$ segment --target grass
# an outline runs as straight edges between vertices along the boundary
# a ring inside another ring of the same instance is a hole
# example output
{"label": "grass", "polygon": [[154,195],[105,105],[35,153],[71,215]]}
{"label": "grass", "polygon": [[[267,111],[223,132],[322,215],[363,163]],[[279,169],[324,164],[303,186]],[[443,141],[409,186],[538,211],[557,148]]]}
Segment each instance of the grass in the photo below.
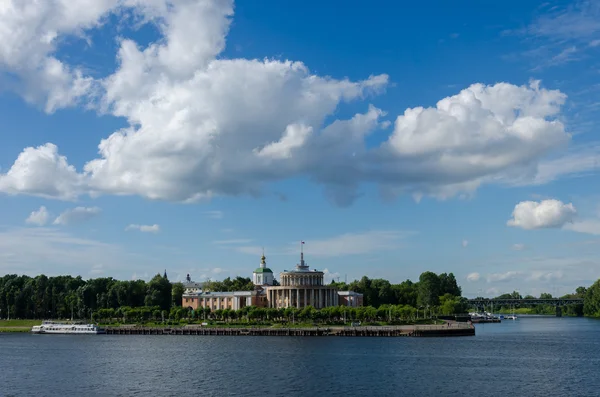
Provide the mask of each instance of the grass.
{"label": "grass", "polygon": [[0,320],[0,332],[28,332],[31,330],[32,326],[41,324],[41,320]]}

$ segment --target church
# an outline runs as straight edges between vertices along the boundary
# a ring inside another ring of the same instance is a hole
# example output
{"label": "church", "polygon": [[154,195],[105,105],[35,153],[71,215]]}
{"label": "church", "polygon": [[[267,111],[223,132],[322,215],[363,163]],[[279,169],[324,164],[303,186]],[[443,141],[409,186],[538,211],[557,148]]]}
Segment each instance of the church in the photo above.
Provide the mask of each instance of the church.
{"label": "church", "polygon": [[309,306],[319,309],[332,306],[348,306],[355,307],[363,305],[363,294],[351,291],[338,291],[334,285],[326,285],[324,281],[324,272],[314,269],[310,269],[304,258],[304,254],[301,249],[300,262],[291,270],[283,270],[280,274],[279,283],[276,283],[273,272],[266,264],[266,258],[263,252],[259,267],[254,270],[252,280],[255,286],[254,291],[203,291],[199,283],[193,283],[189,275],[184,285],[185,291],[182,297],[182,307],[188,307],[195,310],[202,307],[209,308],[213,311],[225,309],[238,310],[246,306],[251,306],[271,308],[285,308],[294,307],[300,309]]}

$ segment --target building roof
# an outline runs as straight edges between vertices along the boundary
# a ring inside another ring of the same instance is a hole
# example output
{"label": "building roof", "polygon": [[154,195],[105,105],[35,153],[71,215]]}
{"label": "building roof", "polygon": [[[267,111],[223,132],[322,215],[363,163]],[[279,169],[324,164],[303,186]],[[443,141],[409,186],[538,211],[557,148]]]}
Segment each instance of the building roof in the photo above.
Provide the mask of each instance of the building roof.
{"label": "building roof", "polygon": [[353,291],[338,291],[338,295],[347,296],[362,296],[363,294]]}
{"label": "building roof", "polygon": [[273,273],[271,269],[264,267],[266,268],[262,268],[258,267],[254,272],[255,273]]}
{"label": "building roof", "polygon": [[310,274],[324,274],[324,272],[316,270],[317,269],[308,270],[310,269],[304,270],[300,270],[295,269],[291,270],[282,270],[284,271],[280,273],[283,274],[303,274],[301,275]]}
{"label": "building roof", "polygon": [[184,294],[183,297],[200,297],[204,298],[217,297],[246,297],[258,295],[262,293],[259,291],[205,291],[203,292],[194,293],[188,294]]}

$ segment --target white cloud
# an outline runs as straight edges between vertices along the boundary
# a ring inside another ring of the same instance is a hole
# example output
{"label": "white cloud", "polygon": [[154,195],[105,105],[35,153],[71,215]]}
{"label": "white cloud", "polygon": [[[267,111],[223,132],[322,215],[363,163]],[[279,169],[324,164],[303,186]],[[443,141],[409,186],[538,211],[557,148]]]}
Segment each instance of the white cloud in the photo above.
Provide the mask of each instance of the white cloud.
{"label": "white cloud", "polygon": [[[386,196],[404,193],[444,198],[472,193],[483,183],[508,183],[525,175],[534,181],[538,162],[552,151],[567,144],[571,138],[557,118],[566,97],[561,91],[542,89],[537,81],[523,87],[501,82],[494,85],[473,84],[456,95],[442,99],[432,108],[409,108],[397,117],[391,137],[379,147],[368,148],[365,142],[370,133],[389,125],[385,112],[372,106],[349,119],[326,123],[343,103],[382,93],[390,82],[387,75],[370,76],[358,81],[319,76],[311,72],[303,62],[220,58],[234,10],[231,1],[167,1],[111,0],[70,2],[65,0],[54,0],[51,5],[28,8],[13,2],[2,15],[11,38],[15,31],[21,32],[17,39],[5,39],[0,67],[13,72],[41,92],[48,112],[84,99],[98,110],[127,120],[128,126],[111,134],[99,144],[99,157],[86,163],[82,171],[77,172],[51,143],[25,149],[6,174],[0,174],[0,191],[10,194],[24,194],[72,200],[83,194],[137,195],[152,199],[191,202],[220,195],[264,194],[266,183],[302,175],[324,186],[326,195],[339,205],[348,205],[359,196],[361,183],[376,182]],[[62,40],[100,28],[108,15],[123,19],[132,8],[140,23],[154,24],[162,38],[144,46],[127,37],[118,38],[117,69],[113,74],[94,81],[55,57]],[[39,94],[25,97],[35,102]]]}
{"label": "white cloud", "polygon": [[522,272],[518,271],[507,271],[509,272],[502,273],[498,273],[488,274],[486,277],[488,283],[497,282],[504,282],[511,281],[521,276],[522,276]]}
{"label": "white cloud", "polygon": [[154,233],[158,233],[160,230],[159,224],[147,225],[129,224],[125,229],[126,231],[133,230],[138,230],[141,232]]}
{"label": "white cloud", "polygon": [[252,239],[229,239],[227,240],[217,240],[212,242],[212,244],[219,245],[232,245],[247,244],[253,241]]}
{"label": "white cloud", "polygon": [[587,220],[576,221],[570,224],[564,225],[564,229],[581,233],[596,235],[600,235],[600,219],[585,219]]}
{"label": "white cloud", "polygon": [[[538,167],[538,171],[533,182],[535,184],[545,184],[558,178],[567,176],[572,177],[583,177],[600,169],[600,145],[596,144],[590,144],[583,146],[574,146],[564,155],[552,159],[548,159],[540,163]],[[519,181],[515,184],[529,184],[532,182],[526,178],[521,182]]]}
{"label": "white cloud", "polygon": [[[348,255],[366,254],[383,250],[390,250],[399,249],[404,247],[404,240],[414,233],[413,232],[393,231],[370,231],[361,233],[348,233],[334,237],[318,240],[305,240],[304,251],[308,256],[329,257]],[[298,252],[299,247],[291,247],[290,252]]]}
{"label": "white cloud", "polygon": [[97,207],[75,207],[75,208],[67,210],[62,213],[54,220],[53,224],[60,225],[69,225],[74,223],[78,223],[86,221],[100,214],[101,209]]}
{"label": "white cloud", "polygon": [[567,40],[580,40],[587,41],[591,38],[596,38],[600,37],[600,8],[595,1],[589,0],[578,0],[563,8],[557,7],[543,14],[532,23],[528,28],[528,32],[533,35],[540,37],[544,37],[559,42],[564,42]]}
{"label": "white cloud", "polygon": [[491,288],[486,289],[486,294],[489,296],[498,296],[499,294],[499,289],[495,287],[491,287]]}
{"label": "white cloud", "polygon": [[[263,249],[262,247],[256,246],[237,246],[239,247],[235,247],[235,250],[241,253],[252,255],[257,257],[261,255],[262,255]],[[281,254],[280,252],[275,254],[272,250],[268,250],[270,255],[274,255]]]}
{"label": "white cloud", "polygon": [[[127,264],[132,267],[132,261],[119,246],[81,237],[77,237],[57,229],[40,227],[41,228],[24,228],[0,229],[0,250],[3,254],[0,263],[0,274],[27,274],[33,276],[40,274],[52,275],[67,274],[75,275],[89,272],[89,270],[99,263],[111,264],[112,272]],[[114,272],[112,276],[118,276]]]}
{"label": "white cloud", "polygon": [[74,200],[82,191],[83,175],[78,174],[74,167],[68,164],[67,158],[58,154],[58,148],[54,145],[49,143],[41,146],[25,148],[6,174],[0,173],[0,191],[11,195],[22,194],[67,200]]}
{"label": "white cloud", "polygon": [[553,281],[563,279],[564,275],[562,271],[547,272],[543,271],[532,271],[530,275],[526,278],[526,280],[539,282],[540,281]]}
{"label": "white cloud", "polygon": [[93,265],[90,271],[90,274],[96,277],[104,273],[104,266],[101,264],[97,264]]}
{"label": "white cloud", "polygon": [[[314,257],[333,257],[351,255],[357,255],[386,250],[393,250],[403,248],[405,244],[404,240],[416,233],[408,231],[369,231],[360,233],[348,233],[333,237],[323,239],[305,240],[304,251],[307,256]],[[284,246],[271,248],[265,246],[265,251],[272,255],[299,255],[300,247],[299,248],[300,241]],[[235,248],[237,251],[253,255],[261,255],[263,247],[255,246],[242,245]]]}
{"label": "white cloud", "polygon": [[215,219],[222,219],[224,215],[222,211],[216,210],[212,210],[214,211],[205,211],[204,213],[208,218]]}
{"label": "white cloud", "polygon": [[566,223],[572,222],[577,212],[572,203],[565,204],[558,200],[550,199],[538,202],[532,201],[526,201],[518,203],[515,207],[512,216],[514,217],[507,222],[507,226],[519,227],[527,230],[545,228],[562,228]]}
{"label": "white cloud", "polygon": [[577,51],[586,51],[593,47],[600,37],[600,8],[595,0],[577,0],[563,5],[558,5],[543,11],[539,16],[535,18],[529,26],[516,32],[530,37],[525,43],[533,44],[533,48],[524,54],[530,56],[537,65],[534,69],[538,69],[542,66],[556,66],[572,60],[586,59],[582,55],[576,59],[571,55]]}
{"label": "white cloud", "polygon": [[479,281],[480,278],[480,274],[476,272],[474,272],[469,274],[468,274],[466,278],[469,282],[474,282]]}
{"label": "white cloud", "polygon": [[525,245],[520,243],[515,243],[517,244],[513,244],[511,248],[516,251],[521,251],[525,249]]}
{"label": "white cloud", "polygon": [[323,268],[324,278],[324,282],[327,284],[331,282],[332,281],[338,281],[340,274],[339,272],[330,272],[329,269],[325,268],[324,270]]}
{"label": "white cloud", "polygon": [[29,216],[25,221],[28,224],[32,224],[40,226],[43,226],[47,224],[50,215],[45,206],[40,206],[39,210],[31,212]]}
{"label": "white cloud", "polygon": [[468,240],[463,240],[461,244],[463,248],[466,248],[468,246],[469,242]]}

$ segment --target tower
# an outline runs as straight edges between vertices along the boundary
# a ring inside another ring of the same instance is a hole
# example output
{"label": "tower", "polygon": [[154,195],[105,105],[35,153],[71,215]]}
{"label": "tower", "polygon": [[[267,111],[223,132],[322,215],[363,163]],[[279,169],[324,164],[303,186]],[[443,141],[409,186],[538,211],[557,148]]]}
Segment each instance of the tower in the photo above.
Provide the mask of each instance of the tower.
{"label": "tower", "polygon": [[273,272],[267,267],[266,262],[266,258],[264,254],[264,248],[261,258],[260,266],[253,273],[253,282],[255,286],[269,285],[273,285]]}
{"label": "tower", "polygon": [[304,241],[301,241],[301,248],[300,263],[296,265],[297,270],[300,271],[307,271],[309,270],[309,266],[305,263],[303,253],[303,247],[305,243]]}

